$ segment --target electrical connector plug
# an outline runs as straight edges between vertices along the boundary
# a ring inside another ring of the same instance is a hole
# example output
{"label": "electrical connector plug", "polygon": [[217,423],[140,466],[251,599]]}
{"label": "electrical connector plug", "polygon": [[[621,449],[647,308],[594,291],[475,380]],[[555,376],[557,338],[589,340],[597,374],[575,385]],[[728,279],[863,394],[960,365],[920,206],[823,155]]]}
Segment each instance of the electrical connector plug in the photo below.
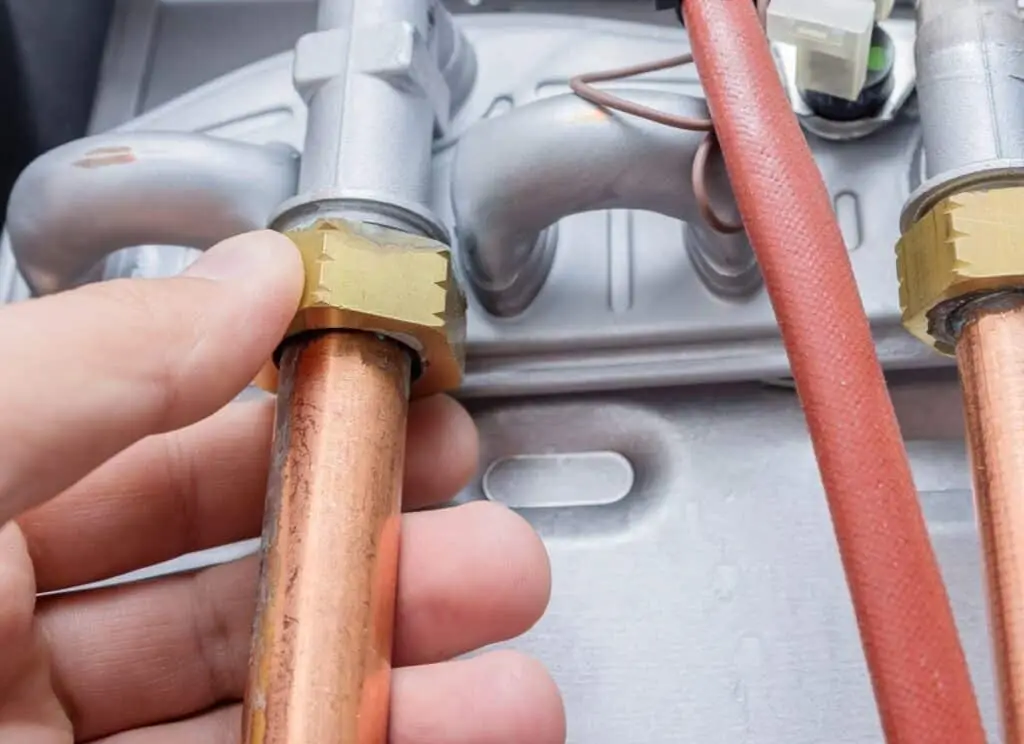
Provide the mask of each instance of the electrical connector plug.
{"label": "electrical connector plug", "polygon": [[766,32],[772,41],[794,45],[797,53],[796,83],[800,89],[833,96],[856,102],[864,87],[867,78],[873,31],[876,21],[885,19],[891,12],[894,0],[772,0],[768,7]]}

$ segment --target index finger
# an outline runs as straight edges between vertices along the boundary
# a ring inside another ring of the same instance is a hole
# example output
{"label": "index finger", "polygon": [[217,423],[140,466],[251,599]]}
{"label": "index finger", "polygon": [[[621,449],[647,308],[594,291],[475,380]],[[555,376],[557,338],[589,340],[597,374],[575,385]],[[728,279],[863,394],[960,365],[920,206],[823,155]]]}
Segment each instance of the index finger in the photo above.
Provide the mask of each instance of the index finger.
{"label": "index finger", "polygon": [[8,354],[0,374],[0,524],[62,491],[127,446],[149,435],[177,429],[206,417],[225,405],[253,379],[282,338],[297,306],[303,283],[302,263],[292,243],[275,232],[265,231],[234,237],[212,248],[181,276],[167,279],[109,281],[0,309],[0,345]]}

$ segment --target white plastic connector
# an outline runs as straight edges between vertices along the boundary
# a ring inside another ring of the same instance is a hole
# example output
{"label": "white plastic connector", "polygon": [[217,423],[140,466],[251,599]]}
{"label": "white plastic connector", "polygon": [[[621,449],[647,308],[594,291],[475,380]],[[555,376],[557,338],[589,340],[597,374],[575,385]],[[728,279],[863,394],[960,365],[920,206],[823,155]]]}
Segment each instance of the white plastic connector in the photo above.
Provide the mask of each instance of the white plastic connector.
{"label": "white plastic connector", "polygon": [[890,16],[894,0],[772,0],[768,7],[767,34],[772,41],[794,45],[797,53],[796,83],[801,88],[856,101],[865,83],[874,22]]}

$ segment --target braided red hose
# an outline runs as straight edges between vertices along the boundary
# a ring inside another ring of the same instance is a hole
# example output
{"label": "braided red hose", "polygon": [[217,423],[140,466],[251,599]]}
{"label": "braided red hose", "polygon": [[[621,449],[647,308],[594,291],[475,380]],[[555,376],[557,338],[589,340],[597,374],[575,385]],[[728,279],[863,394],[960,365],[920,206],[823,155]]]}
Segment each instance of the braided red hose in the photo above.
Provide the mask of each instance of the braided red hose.
{"label": "braided red hose", "polygon": [[983,726],[947,596],[922,517],[905,450],[850,263],[828,193],[783,89],[754,5],[736,0],[683,0],[682,7],[695,59],[739,208],[775,310],[817,458],[852,599],[886,739],[891,744],[986,744]]}

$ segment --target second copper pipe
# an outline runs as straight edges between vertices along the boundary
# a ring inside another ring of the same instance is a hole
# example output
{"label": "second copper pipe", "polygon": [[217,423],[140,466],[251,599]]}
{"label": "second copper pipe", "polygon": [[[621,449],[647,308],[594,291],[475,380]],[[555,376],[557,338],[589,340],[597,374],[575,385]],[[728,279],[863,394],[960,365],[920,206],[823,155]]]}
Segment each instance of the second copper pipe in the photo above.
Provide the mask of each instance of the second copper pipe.
{"label": "second copper pipe", "polygon": [[977,514],[984,553],[990,621],[994,645],[996,670],[999,686],[1005,744],[1024,743],[1024,296],[1009,294],[973,303],[964,312],[956,349],[964,398],[968,442],[972,466]]}
{"label": "second copper pipe", "polygon": [[282,353],[275,439],[264,529],[263,564],[243,726],[243,744],[387,744],[392,642],[398,564],[400,511],[411,364],[408,353],[394,342],[365,333],[332,332],[289,340]]}

